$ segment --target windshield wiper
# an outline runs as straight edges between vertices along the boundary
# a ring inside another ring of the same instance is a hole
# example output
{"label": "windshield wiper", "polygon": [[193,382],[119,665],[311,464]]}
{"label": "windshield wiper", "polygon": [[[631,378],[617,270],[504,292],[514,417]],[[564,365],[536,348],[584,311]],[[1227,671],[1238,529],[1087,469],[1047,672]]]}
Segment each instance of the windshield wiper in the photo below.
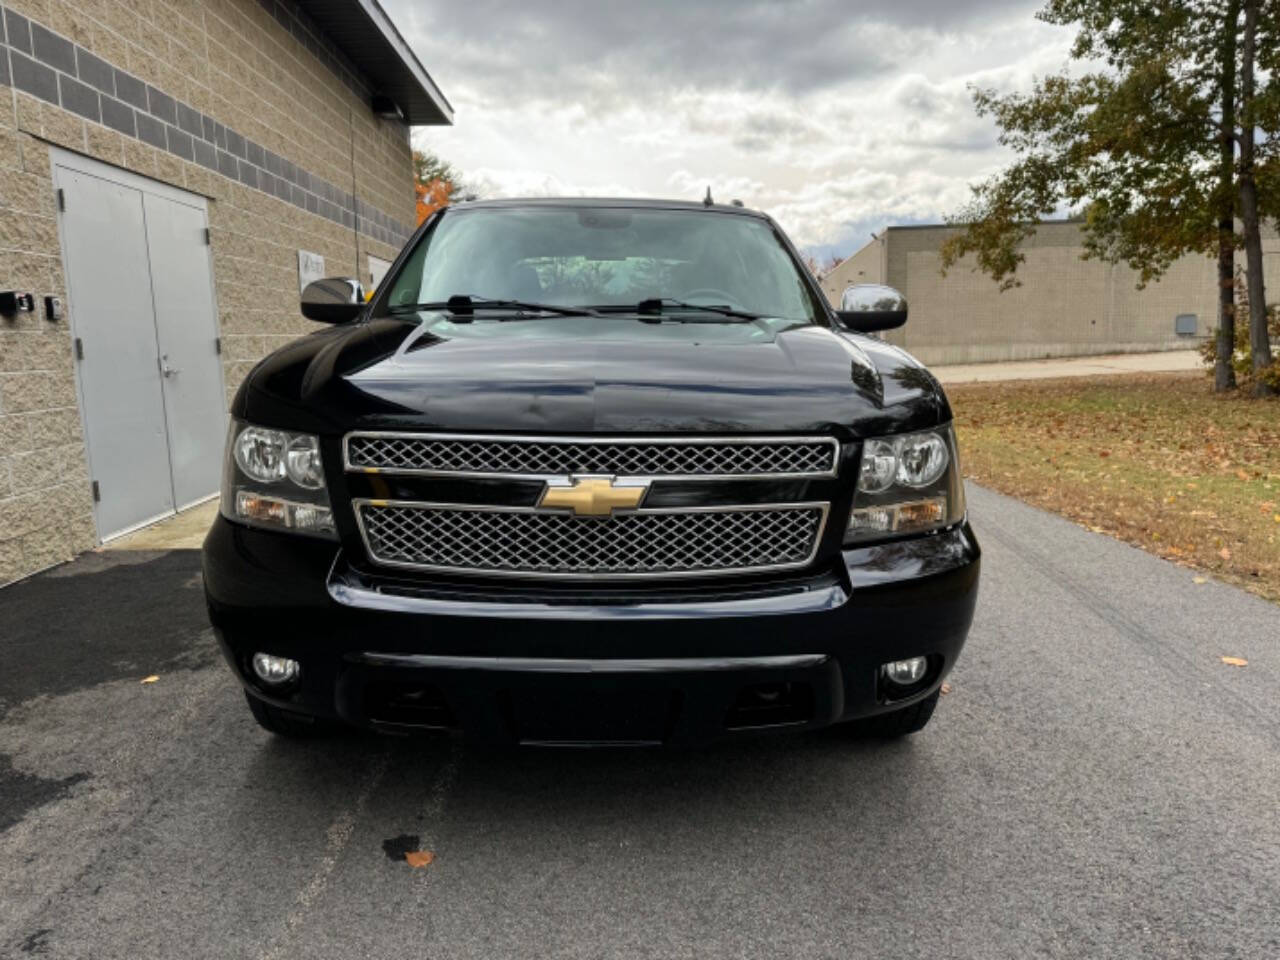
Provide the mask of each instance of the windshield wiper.
{"label": "windshield wiper", "polygon": [[[634,306],[619,306],[599,307],[595,309],[611,312],[633,312],[640,316],[641,320],[648,322],[661,322],[665,319],[675,322],[692,322],[666,316],[666,311],[670,310],[674,313],[685,312],[711,313],[737,321],[748,322],[762,319],[761,315],[734,308],[726,304],[695,304],[672,298],[665,297],[645,299]],[[718,322],[716,321],[691,321],[695,322]]]}
{"label": "windshield wiper", "polygon": [[428,302],[394,306],[388,309],[389,314],[412,313],[427,310],[447,310],[463,323],[472,320],[477,309],[519,311],[515,317],[500,317],[494,319],[535,319],[529,314],[550,314],[560,316],[601,316],[598,312],[590,308],[538,303],[529,301],[506,299],[493,299],[462,294],[450,296],[446,301]]}

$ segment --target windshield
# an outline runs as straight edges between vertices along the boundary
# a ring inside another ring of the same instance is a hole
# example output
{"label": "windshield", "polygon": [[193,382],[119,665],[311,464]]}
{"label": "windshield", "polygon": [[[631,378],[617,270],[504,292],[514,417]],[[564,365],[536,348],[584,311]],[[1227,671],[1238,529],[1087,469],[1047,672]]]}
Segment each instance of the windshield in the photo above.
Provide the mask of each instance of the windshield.
{"label": "windshield", "polygon": [[[585,207],[577,208],[485,208],[450,210],[418,245],[395,280],[385,306],[391,309],[442,303],[459,296],[576,307],[635,308],[643,302],[663,298],[662,314],[681,313],[675,301],[706,306],[721,306],[758,316],[802,323],[815,323],[818,309],[797,266],[768,222],[753,217],[709,211]],[[704,311],[699,319],[715,319]]]}

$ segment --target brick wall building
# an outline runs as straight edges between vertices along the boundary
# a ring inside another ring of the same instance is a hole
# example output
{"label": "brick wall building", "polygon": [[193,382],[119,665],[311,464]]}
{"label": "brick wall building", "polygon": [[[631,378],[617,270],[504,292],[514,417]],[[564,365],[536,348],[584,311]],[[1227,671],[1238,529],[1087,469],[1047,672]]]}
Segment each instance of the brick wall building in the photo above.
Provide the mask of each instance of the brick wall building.
{"label": "brick wall building", "polygon": [[[0,585],[62,560],[122,531],[119,511],[107,519],[105,497],[133,496],[127,489],[94,490],[95,464],[109,459],[117,422],[140,396],[159,411],[142,411],[168,435],[154,441],[172,457],[173,488],[157,515],[216,492],[217,476],[208,476],[208,451],[179,449],[225,430],[225,404],[255,361],[287,340],[316,328],[298,314],[300,250],[323,258],[325,274],[362,276],[394,257],[414,225],[409,125],[450,123],[451,109],[374,0],[5,0],[0,23],[0,290],[32,293],[36,309],[0,315]],[[200,382],[205,392],[189,424],[173,420],[187,386]],[[159,371],[131,373],[127,365],[150,349]],[[190,355],[187,363],[167,367],[166,337]],[[51,318],[44,298],[60,298],[63,317]],[[113,304],[136,297],[139,305],[112,315]],[[197,475],[180,490],[178,474],[190,468]],[[138,255],[140,282],[118,276],[133,269]]]}
{"label": "brick wall building", "polygon": [[[926,363],[958,363],[1187,348],[1197,345],[1216,328],[1217,292],[1216,260],[1192,255],[1178,260],[1160,281],[1136,290],[1138,275],[1128,268],[1083,258],[1079,223],[1061,221],[1042,224],[1021,248],[1027,259],[1018,269],[1019,287],[1003,293],[988,275],[973,271],[971,262],[962,262],[942,277],[939,248],[955,228],[941,226],[891,227],[825,276],[820,285],[834,304],[849,283],[887,283],[904,293],[911,309],[907,326],[886,334],[886,339],[905,347]],[[1273,230],[1265,238],[1268,278],[1280,278],[1280,241]],[[1178,333],[1178,317],[1194,333]]]}

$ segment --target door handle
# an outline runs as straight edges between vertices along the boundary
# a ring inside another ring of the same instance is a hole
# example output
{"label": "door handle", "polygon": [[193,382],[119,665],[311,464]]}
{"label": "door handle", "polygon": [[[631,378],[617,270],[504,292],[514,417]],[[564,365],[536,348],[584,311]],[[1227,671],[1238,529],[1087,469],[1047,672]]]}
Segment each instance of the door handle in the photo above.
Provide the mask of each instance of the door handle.
{"label": "door handle", "polygon": [[165,355],[160,358],[160,368],[163,377],[170,378],[181,372],[180,368],[170,367],[167,362],[167,355]]}

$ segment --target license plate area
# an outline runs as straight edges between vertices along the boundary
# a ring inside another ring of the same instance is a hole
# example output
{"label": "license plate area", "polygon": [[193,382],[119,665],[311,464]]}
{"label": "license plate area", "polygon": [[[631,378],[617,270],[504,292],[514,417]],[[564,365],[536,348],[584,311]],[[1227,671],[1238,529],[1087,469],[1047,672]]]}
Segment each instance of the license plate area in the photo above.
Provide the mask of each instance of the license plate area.
{"label": "license plate area", "polygon": [[604,677],[596,675],[562,677],[553,685],[522,685],[505,692],[506,709],[513,739],[524,744],[565,745],[659,745],[667,742],[678,713],[679,694],[668,686],[627,677]]}

